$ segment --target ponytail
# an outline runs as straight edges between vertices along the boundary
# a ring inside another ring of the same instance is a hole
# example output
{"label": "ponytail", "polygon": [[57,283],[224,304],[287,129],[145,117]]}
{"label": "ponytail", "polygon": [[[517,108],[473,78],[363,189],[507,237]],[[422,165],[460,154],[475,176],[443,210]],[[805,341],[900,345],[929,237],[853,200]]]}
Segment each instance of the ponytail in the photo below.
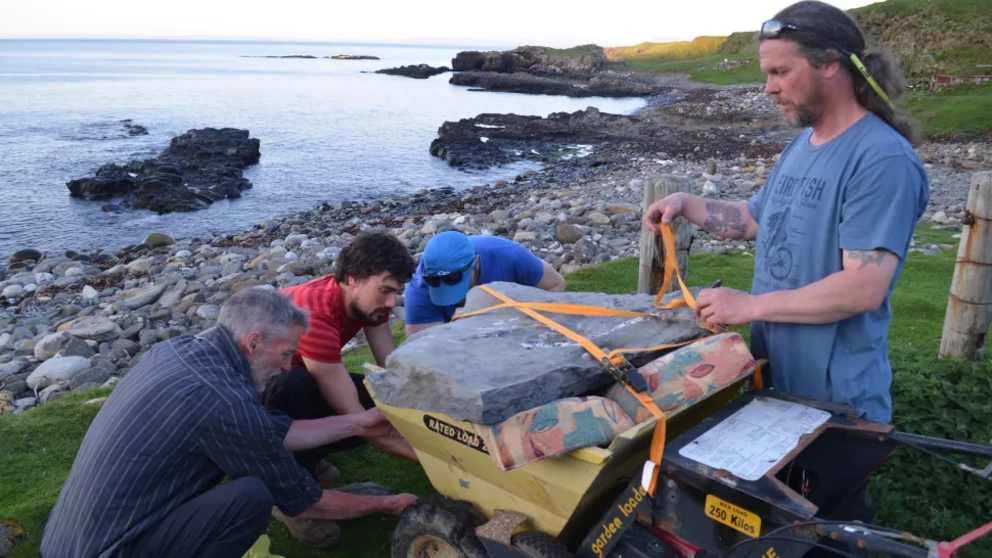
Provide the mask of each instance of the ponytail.
{"label": "ponytail", "polygon": [[856,98],[859,104],[882,119],[916,147],[921,140],[917,127],[905,115],[898,113],[889,101],[895,102],[903,93],[905,84],[891,53],[883,47],[872,47],[867,49],[861,59],[862,63],[887,98],[880,95],[853,64],[844,64],[852,70]]}

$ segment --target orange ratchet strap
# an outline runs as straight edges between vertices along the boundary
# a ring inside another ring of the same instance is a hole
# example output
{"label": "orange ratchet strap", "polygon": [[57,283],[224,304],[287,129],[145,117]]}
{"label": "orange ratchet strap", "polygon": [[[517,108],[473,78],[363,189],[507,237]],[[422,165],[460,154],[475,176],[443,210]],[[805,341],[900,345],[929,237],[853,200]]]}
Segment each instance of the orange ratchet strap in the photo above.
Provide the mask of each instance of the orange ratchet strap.
{"label": "orange ratchet strap", "polygon": [[[590,340],[543,315],[537,311],[566,314],[606,317],[644,317],[654,319],[688,319],[584,305],[552,303],[520,303],[484,285],[479,285],[480,289],[501,301],[501,304],[457,316],[455,320],[503,308],[514,308],[579,344],[601,363],[608,371],[656,417],[658,423],[653,435],[650,453],[650,461],[645,464],[642,480],[643,487],[653,496],[656,492],[666,435],[666,417],[648,393],[646,383],[635,368],[624,358],[623,353],[651,352],[684,346],[694,341],[659,345],[648,348],[615,349],[607,353]],[[680,276],[675,256],[675,244],[674,233],[669,224],[661,223],[660,227],[665,249],[664,281],[655,299],[655,307],[666,310],[683,306],[696,307],[695,300]],[[667,291],[673,275],[677,278],[684,298],[673,300],[663,307],[660,302]],[[716,331],[700,326],[712,332]]]}

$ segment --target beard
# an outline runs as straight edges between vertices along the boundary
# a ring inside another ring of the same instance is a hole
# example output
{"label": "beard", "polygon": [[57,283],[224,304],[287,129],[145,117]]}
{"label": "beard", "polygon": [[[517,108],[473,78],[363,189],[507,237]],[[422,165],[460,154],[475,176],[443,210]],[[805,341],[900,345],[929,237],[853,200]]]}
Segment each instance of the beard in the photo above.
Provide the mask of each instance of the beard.
{"label": "beard", "polygon": [[248,357],[251,376],[253,380],[253,385],[257,395],[261,396],[273,383],[277,378],[282,369],[278,368],[273,369],[265,362],[260,354],[258,358]]}
{"label": "beard", "polygon": [[388,319],[390,310],[388,308],[384,307],[377,308],[367,313],[362,310],[356,305],[352,303],[351,308],[351,313],[357,320],[369,325],[379,325]]}
{"label": "beard", "polygon": [[819,122],[820,118],[818,114],[812,110],[804,107],[797,107],[797,113],[792,117],[787,119],[788,123],[793,127],[804,128],[812,127]]}
{"label": "beard", "polygon": [[[809,93],[803,101],[791,102],[794,108],[794,114],[790,116],[786,116],[786,120],[789,125],[793,127],[804,128],[812,127],[819,123],[823,115],[824,95],[821,87],[821,83],[817,80],[809,90]],[[775,102],[782,102],[779,98]]]}

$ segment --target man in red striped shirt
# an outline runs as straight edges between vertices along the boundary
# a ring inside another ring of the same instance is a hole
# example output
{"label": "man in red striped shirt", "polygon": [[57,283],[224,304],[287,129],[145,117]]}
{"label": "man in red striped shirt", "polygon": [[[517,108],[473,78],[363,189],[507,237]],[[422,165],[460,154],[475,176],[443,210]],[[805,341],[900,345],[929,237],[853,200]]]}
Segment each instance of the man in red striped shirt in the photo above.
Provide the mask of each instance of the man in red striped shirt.
{"label": "man in red striped shirt", "polygon": [[[406,247],[394,236],[385,232],[369,231],[360,234],[342,250],[336,262],[334,274],[281,290],[294,304],[309,313],[310,326],[294,355],[290,372],[277,376],[263,393],[265,407],[285,413],[294,420],[313,419],[362,412],[375,406],[363,382],[363,374],[349,374],[342,362],[342,349],[359,331],[363,331],[376,363],[383,367],[386,357],[396,348],[389,323],[390,312],[396,307],[396,296],[413,275],[416,265]],[[371,438],[350,438],[325,446],[295,453],[296,460],[324,486],[328,487],[337,481],[337,469],[322,459],[330,453],[350,449],[367,442],[394,455],[416,460],[416,456],[409,444],[394,429],[390,435]],[[297,539],[321,547],[326,534],[319,523],[276,515]]]}

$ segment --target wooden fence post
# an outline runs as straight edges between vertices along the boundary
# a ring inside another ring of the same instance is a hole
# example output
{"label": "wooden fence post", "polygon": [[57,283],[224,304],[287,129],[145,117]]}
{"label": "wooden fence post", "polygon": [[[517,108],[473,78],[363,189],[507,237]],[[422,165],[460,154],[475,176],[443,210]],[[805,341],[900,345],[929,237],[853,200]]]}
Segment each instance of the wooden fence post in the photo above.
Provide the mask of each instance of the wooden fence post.
{"label": "wooden fence post", "polygon": [[[640,251],[638,287],[638,293],[656,295],[663,283],[664,271],[664,250],[662,237],[642,226],[641,236],[639,242]],[[644,194],[643,207],[645,211],[652,203],[676,192],[684,192],[688,193],[692,191],[692,181],[687,177],[668,174],[646,179],[644,183]],[[692,238],[692,225],[682,216],[671,222],[675,236],[678,267],[684,281],[688,283],[689,263],[689,249]],[[669,287],[669,293],[679,289],[677,281],[673,280]]]}
{"label": "wooden fence post", "polygon": [[978,362],[983,358],[987,335],[992,319],[992,173],[982,172],[973,175],[955,269],[950,291],[939,355],[940,357],[949,356]]}

